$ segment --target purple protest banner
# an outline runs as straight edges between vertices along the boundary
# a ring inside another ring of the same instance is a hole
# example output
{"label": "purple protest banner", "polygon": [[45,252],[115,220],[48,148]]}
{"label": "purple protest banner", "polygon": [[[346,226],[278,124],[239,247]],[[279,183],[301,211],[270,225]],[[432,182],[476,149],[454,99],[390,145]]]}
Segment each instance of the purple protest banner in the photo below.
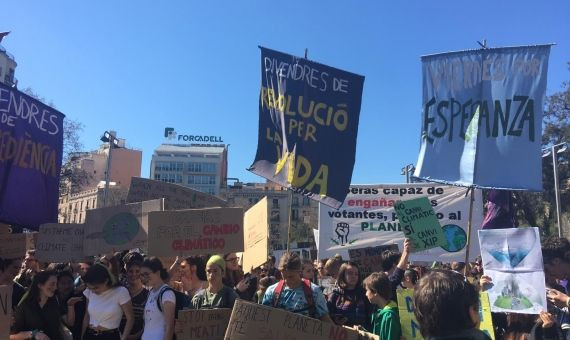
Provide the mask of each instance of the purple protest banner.
{"label": "purple protest banner", "polygon": [[58,212],[59,180],[62,160],[63,138],[63,121],[65,116],[56,110],[17,90],[0,83],[0,221],[6,223],[25,227],[37,230],[39,224],[57,222]]}

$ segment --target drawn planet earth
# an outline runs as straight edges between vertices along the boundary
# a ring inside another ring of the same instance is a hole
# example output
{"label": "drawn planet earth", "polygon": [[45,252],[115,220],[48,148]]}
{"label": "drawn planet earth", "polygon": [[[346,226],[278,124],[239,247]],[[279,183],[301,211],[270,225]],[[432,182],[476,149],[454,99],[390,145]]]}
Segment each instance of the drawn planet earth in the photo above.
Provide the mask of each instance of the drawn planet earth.
{"label": "drawn planet earth", "polygon": [[443,249],[449,252],[457,252],[461,250],[466,246],[467,240],[466,232],[462,228],[457,225],[449,224],[442,227],[445,239],[446,239],[447,243],[441,246]]}
{"label": "drawn planet earth", "polygon": [[87,236],[88,239],[104,239],[107,244],[112,245],[122,245],[133,241],[141,228],[139,221],[132,213],[124,212],[115,215],[108,219],[104,225],[102,231],[100,232],[93,233]]}

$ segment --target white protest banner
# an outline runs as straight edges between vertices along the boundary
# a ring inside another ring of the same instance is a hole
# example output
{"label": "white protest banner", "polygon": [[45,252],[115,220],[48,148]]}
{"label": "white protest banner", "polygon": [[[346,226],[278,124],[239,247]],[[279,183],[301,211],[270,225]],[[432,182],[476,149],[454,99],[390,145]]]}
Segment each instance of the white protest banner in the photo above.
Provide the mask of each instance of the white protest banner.
{"label": "white protest banner", "polygon": [[137,177],[132,177],[127,199],[127,203],[131,203],[163,198],[165,199],[164,210],[194,209],[212,207],[227,207],[227,202],[215,196],[204,193],[181,185]]}
{"label": "white protest banner", "polygon": [[0,339],[9,339],[11,321],[12,307],[12,285],[2,285],[0,288]]}
{"label": "white protest banner", "polygon": [[447,183],[470,187],[543,191],[542,133],[544,101],[546,92],[548,64],[550,45],[536,45],[515,47],[474,49],[422,56],[422,118],[421,145],[414,176],[434,182]]}
{"label": "white protest banner", "polygon": [[[425,183],[413,183],[409,184],[383,185],[352,185],[347,197],[339,210],[335,210],[322,204],[319,207],[319,259],[329,258],[338,253],[345,258],[349,257],[347,249],[363,248],[373,246],[398,243],[400,250],[403,244],[404,235],[394,208],[396,201],[412,199],[427,196],[443,229],[446,245],[411,254],[411,260],[418,261],[440,261],[444,262],[459,261],[465,261],[465,256],[470,197],[466,196],[467,188]],[[469,254],[471,261],[480,254],[477,239],[477,230],[482,222],[482,198],[480,190],[476,190],[473,208],[473,221]]]}
{"label": "white protest banner", "polygon": [[152,256],[181,256],[220,253],[220,254],[244,251],[243,218],[243,208],[207,208],[205,209],[195,209],[172,211],[150,212],[149,217],[149,237],[148,254]]}
{"label": "white protest banner", "polygon": [[229,321],[232,309],[227,309],[222,308],[218,309],[186,310],[180,310],[176,322],[175,333],[178,339],[195,339],[218,340],[223,340]]}
{"label": "white protest banner", "polygon": [[539,314],[542,310],[547,311],[545,279],[540,239],[538,228],[511,228],[507,229],[479,230],[479,237],[484,274],[491,277],[493,284],[487,291],[492,312],[505,312],[531,314]]}
{"label": "white protest banner", "polygon": [[6,233],[4,234],[0,234],[0,258],[8,259],[17,258],[22,258],[25,256],[28,236],[24,233],[13,234],[11,233]]}
{"label": "white protest banner", "polygon": [[85,255],[89,256],[130,249],[137,248],[141,248],[146,249],[147,244],[148,224],[148,213],[154,211],[161,211],[163,207],[163,198],[154,200],[104,208],[88,210],[86,215],[84,241],[84,251]]}
{"label": "white protest banner", "polygon": [[244,241],[243,268],[246,272],[263,264],[267,261],[268,253],[268,202],[267,197],[265,197],[245,212],[244,219]]}
{"label": "white protest banner", "polygon": [[272,339],[300,339],[323,340],[341,340],[376,339],[373,335],[366,333],[359,334],[359,332],[351,328],[343,327],[330,323],[311,318],[301,315],[288,312],[283,310],[237,299],[235,303],[224,339],[231,340]]}
{"label": "white protest banner", "polygon": [[84,257],[83,251],[84,229],[84,224],[71,224],[49,223],[40,226],[36,246],[36,258],[41,261],[59,263],[82,260]]}

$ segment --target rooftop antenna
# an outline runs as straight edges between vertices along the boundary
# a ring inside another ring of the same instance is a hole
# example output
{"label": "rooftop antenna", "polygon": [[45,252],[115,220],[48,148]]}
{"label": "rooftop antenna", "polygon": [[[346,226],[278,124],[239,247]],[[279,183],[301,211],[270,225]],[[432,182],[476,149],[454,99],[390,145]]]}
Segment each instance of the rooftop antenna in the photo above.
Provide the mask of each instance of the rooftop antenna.
{"label": "rooftop antenna", "polygon": [[488,49],[487,43],[487,39],[483,39],[482,43],[481,41],[477,41],[477,42],[481,47],[483,49]]}

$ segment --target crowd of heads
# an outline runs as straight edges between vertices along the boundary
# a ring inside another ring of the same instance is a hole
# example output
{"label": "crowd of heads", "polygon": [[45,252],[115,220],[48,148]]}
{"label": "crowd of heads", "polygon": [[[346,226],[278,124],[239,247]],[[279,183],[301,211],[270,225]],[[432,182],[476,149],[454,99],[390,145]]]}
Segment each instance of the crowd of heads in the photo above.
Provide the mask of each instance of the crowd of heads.
{"label": "crowd of heads", "polygon": [[[239,257],[234,253],[171,259],[163,259],[145,256],[137,251],[127,251],[85,260],[77,263],[40,263],[31,250],[21,259],[0,259],[0,285],[15,282],[26,290],[13,305],[48,298],[56,295],[62,298],[75,296],[86,288],[97,295],[118,286],[131,287],[154,287],[166,283],[176,290],[191,297],[206,288],[217,291],[226,287],[233,289],[240,298],[261,303],[268,289],[273,292],[281,279],[287,287],[297,287],[307,282],[320,288],[328,304],[329,313],[333,316],[336,299],[343,299],[348,294],[358,294],[367,306],[384,307],[396,303],[396,289],[414,289],[413,298],[414,312],[424,338],[453,334],[464,330],[477,328],[479,324],[479,293],[488,282],[484,275],[481,257],[470,263],[457,262],[447,263],[410,263],[405,252],[386,250],[381,257],[381,270],[365,275],[359,263],[345,259],[338,255],[325,259],[314,260],[304,259],[297,252],[284,253],[276,265],[276,258],[271,256],[259,267],[242,270]],[[570,243],[564,238],[552,238],[544,241],[542,250],[547,284],[557,289],[563,295],[567,293],[567,280],[570,273]],[[520,328],[521,320],[540,322],[540,317],[509,315],[493,315],[496,332],[503,336]],[[350,317],[332,317],[333,322],[350,324]],[[526,327],[523,333],[531,331]]]}

